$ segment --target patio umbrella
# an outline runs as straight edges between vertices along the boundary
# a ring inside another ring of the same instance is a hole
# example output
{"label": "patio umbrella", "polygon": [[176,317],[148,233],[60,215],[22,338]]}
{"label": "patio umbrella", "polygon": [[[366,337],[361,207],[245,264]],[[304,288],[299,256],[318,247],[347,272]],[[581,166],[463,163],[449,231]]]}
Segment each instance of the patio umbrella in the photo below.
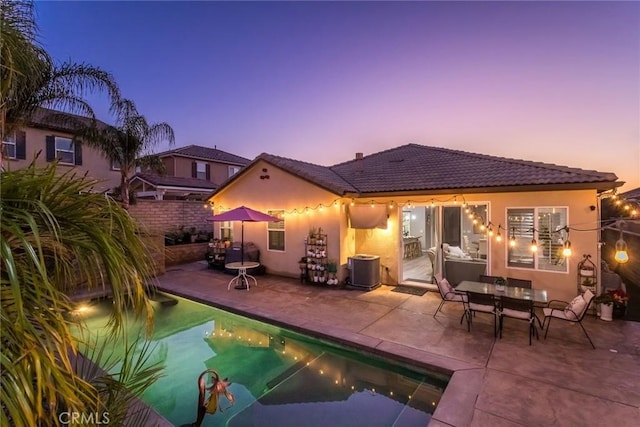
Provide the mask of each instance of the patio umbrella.
{"label": "patio umbrella", "polygon": [[244,222],[276,222],[281,220],[279,218],[269,215],[263,213],[244,206],[239,207],[226,212],[206,218],[207,221],[241,221],[242,226],[241,229],[241,262],[244,262]]}

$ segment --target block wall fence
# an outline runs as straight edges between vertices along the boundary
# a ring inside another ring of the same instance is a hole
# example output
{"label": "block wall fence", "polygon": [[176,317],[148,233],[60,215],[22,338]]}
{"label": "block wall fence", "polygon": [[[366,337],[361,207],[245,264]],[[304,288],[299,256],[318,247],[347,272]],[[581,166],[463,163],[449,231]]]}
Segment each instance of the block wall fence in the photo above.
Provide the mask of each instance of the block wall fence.
{"label": "block wall fence", "polygon": [[136,204],[130,206],[129,211],[130,215],[149,233],[163,235],[168,232],[177,231],[182,225],[186,231],[195,226],[196,232],[200,231],[213,232],[212,222],[206,222],[206,218],[212,215],[211,210],[203,207],[205,203],[201,201],[179,200],[137,200]]}

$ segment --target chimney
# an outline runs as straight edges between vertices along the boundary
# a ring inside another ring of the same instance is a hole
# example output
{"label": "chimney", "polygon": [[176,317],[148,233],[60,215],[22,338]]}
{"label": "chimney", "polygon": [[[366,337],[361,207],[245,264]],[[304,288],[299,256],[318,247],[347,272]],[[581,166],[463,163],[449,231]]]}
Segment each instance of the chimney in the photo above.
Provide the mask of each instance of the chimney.
{"label": "chimney", "polygon": [[362,152],[356,152],[355,155],[355,172],[357,173],[361,173],[363,170],[362,164],[363,154]]}

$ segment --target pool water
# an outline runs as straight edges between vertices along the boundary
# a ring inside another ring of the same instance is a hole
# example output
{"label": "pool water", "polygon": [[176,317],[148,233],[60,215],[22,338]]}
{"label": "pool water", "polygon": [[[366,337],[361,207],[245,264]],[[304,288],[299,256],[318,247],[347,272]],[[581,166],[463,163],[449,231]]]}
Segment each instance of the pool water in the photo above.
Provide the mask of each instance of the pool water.
{"label": "pool water", "polygon": [[[233,314],[189,300],[172,296],[179,302],[171,307],[155,303],[154,360],[161,360],[165,367],[164,374],[141,398],[175,426],[191,425],[196,419],[198,395],[197,378],[205,369],[213,369],[232,383],[229,388],[237,400],[232,407],[205,417],[202,426],[306,426],[427,426],[449,378],[394,364],[381,359],[284,329]],[[111,305],[110,301],[96,301],[83,315],[92,334],[100,338],[104,333]],[[128,316],[127,333],[130,341],[144,333],[140,323]],[[124,348],[113,348],[114,354],[122,354]],[[221,398],[223,409],[228,406],[225,399]]]}

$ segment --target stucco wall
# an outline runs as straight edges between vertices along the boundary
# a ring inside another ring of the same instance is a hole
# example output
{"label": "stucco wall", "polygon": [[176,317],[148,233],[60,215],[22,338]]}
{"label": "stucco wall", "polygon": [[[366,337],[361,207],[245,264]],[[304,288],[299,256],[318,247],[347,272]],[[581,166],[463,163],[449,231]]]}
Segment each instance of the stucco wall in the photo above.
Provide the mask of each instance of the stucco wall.
{"label": "stucco wall", "polygon": [[[598,206],[596,190],[577,190],[573,191],[546,191],[542,192],[465,194],[464,198],[469,205],[478,204],[488,204],[489,220],[496,226],[500,224],[505,228],[507,223],[507,208],[560,207],[568,207],[568,225],[584,231],[571,231],[569,237],[572,245],[573,255],[568,261],[568,272],[534,271],[528,268],[506,268],[507,248],[507,231],[503,230],[503,242],[498,244],[494,239],[489,239],[488,248],[490,262],[489,267],[489,274],[533,280],[534,287],[548,290],[551,299],[571,300],[577,293],[577,264],[582,258],[582,254],[591,254],[593,261],[599,266],[600,255],[598,247],[598,215],[597,210],[591,210],[590,206]],[[380,276],[386,283],[395,284],[399,275],[399,269],[402,259],[399,214],[405,201],[394,198],[395,207],[389,210],[389,231],[379,230],[355,230],[354,236],[355,244],[355,253],[365,253],[381,256],[381,265],[389,267],[388,273],[384,268]],[[420,199],[427,204],[432,198],[439,200],[453,199],[454,194],[446,195],[411,196],[412,204],[419,204]],[[389,203],[392,198],[375,198],[376,203]],[[346,247],[344,252],[351,253],[351,249]],[[461,198],[458,194],[459,204]]]}
{"label": "stucco wall", "polygon": [[[302,214],[286,214],[285,219],[285,252],[267,250],[267,223],[254,223],[246,222],[244,226],[244,242],[251,241],[257,245],[261,253],[261,261],[270,273],[295,277],[299,276],[298,260],[305,255],[304,238],[308,235],[309,229],[321,227],[328,236],[328,258],[341,262],[346,262],[340,256],[340,247],[344,238],[340,228],[341,222],[340,217],[344,215],[344,206],[331,204],[338,196],[264,162],[260,162],[214,197],[215,206],[229,209],[244,205],[260,211],[283,209],[289,211],[301,208]],[[240,241],[241,225],[237,221],[233,226],[234,240]],[[315,208],[321,203],[328,207],[321,209],[310,209],[306,213],[304,207]],[[259,178],[268,174],[269,179]],[[216,229],[215,236],[219,235]]]}
{"label": "stucco wall", "polygon": [[210,182],[219,184],[227,180],[229,173],[229,165],[225,163],[214,162],[189,158],[175,156],[173,157],[163,159],[168,171],[170,171],[173,176],[192,178],[192,162],[196,161],[209,164],[210,168]]}
{"label": "stucco wall", "polygon": [[211,215],[210,209],[204,208],[202,201],[178,200],[138,200],[135,205],[130,206],[129,212],[134,219],[148,232],[154,234],[162,234],[174,231],[183,225],[185,230],[195,227],[196,231],[204,231],[211,232],[212,224],[205,219]]}
{"label": "stucco wall", "polygon": [[[271,273],[298,276],[297,260],[304,255],[304,239],[310,227],[322,227],[328,234],[329,256],[344,266],[349,256],[361,253],[381,256],[381,278],[384,283],[397,284],[402,262],[402,244],[400,216],[402,205],[409,202],[396,196],[384,198],[373,198],[376,203],[395,203],[388,210],[389,217],[387,229],[355,230],[348,227],[345,203],[349,203],[351,199],[339,199],[338,206],[304,212],[304,208],[331,204],[338,196],[311,183],[264,162],[259,162],[215,197],[214,201],[217,207],[231,208],[244,205],[263,211],[271,209],[302,209],[303,213],[297,215],[291,214],[286,215],[286,249],[285,253],[267,251],[267,227],[265,223],[245,223],[245,241],[253,241],[261,249],[262,261]],[[506,268],[507,242],[507,231],[503,229],[503,243],[489,242],[488,249],[490,263],[488,267],[490,274],[533,280],[534,287],[548,290],[550,299],[570,300],[577,294],[577,264],[582,258],[582,254],[591,254],[593,260],[599,265],[598,232],[598,211],[590,208],[599,204],[595,190],[492,193],[456,195],[460,204],[464,198],[471,206],[475,203],[488,205],[488,219],[495,225],[507,226],[506,208],[568,207],[568,225],[585,231],[572,231],[569,236],[574,254],[568,261],[568,272],[534,271],[526,268]],[[453,206],[453,194],[419,196],[414,194],[409,197],[413,204],[430,203],[433,198],[438,205],[448,199]],[[235,240],[239,240],[240,225],[236,223],[234,231]],[[372,198],[367,197],[355,203],[370,203]],[[345,271],[343,267],[339,269],[342,278]],[[269,175],[269,180],[259,177]]]}
{"label": "stucco wall", "polygon": [[[98,151],[83,144],[82,151],[82,165],[71,165],[59,164],[58,170],[62,173],[73,170],[79,175],[83,175],[88,172],[88,176],[94,179],[102,181],[94,187],[96,191],[103,191],[120,185],[120,172],[111,169],[109,161]],[[8,168],[14,170],[23,168],[27,166],[31,163],[38,152],[41,152],[36,161],[36,166],[43,167],[49,163],[46,160],[46,137],[51,135],[60,137],[71,138],[70,134],[61,132],[57,132],[35,128],[27,128],[23,129],[26,135],[26,160],[9,159],[5,159]]]}

